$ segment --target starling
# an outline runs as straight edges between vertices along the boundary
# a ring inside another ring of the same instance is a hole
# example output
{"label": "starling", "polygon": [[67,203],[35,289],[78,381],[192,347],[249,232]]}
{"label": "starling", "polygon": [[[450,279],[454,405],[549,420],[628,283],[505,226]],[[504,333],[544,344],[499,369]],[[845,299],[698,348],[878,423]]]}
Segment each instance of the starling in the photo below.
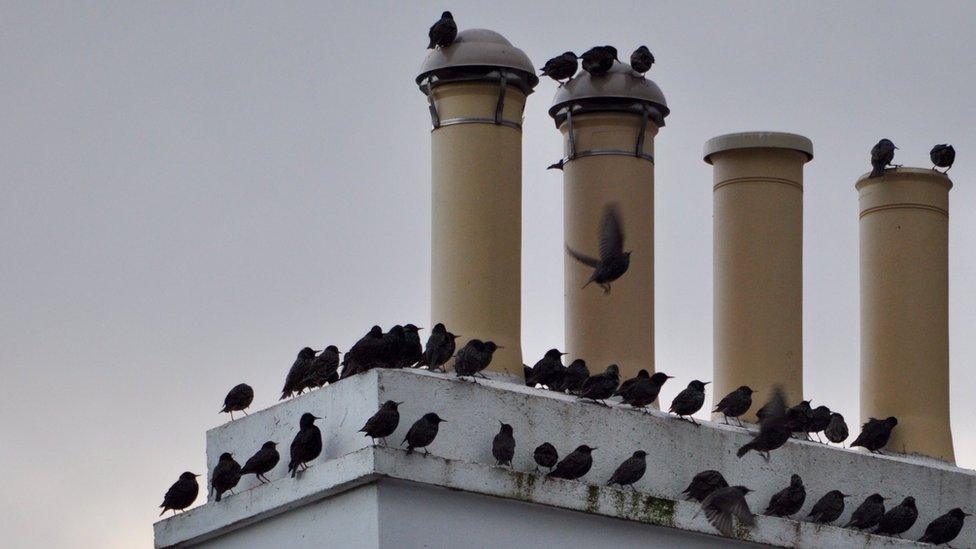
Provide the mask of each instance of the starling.
{"label": "starling", "polygon": [[218,462],[213,470],[211,480],[211,485],[213,492],[215,492],[215,501],[220,502],[224,492],[229,491],[233,494],[232,489],[236,486],[240,479],[241,475],[241,467],[233,458],[231,453],[226,452],[220,455]]}
{"label": "starling", "polygon": [[364,372],[378,365],[383,343],[383,330],[378,326],[374,325],[368,333],[354,344],[345,355],[342,363],[343,367],[341,378],[344,379],[356,374]]}
{"label": "starling", "polygon": [[414,423],[409,430],[401,443],[407,442],[407,454],[412,453],[415,448],[423,448],[425,455],[429,454],[427,446],[432,443],[438,432],[440,422],[447,422],[435,413],[427,413]]}
{"label": "starling", "polygon": [[648,72],[655,61],[655,58],[646,45],[642,45],[631,54],[630,63],[632,69],[643,76],[647,72]]}
{"label": "starling", "polygon": [[871,418],[862,426],[862,431],[851,445],[851,447],[861,446],[873,453],[879,452],[888,442],[893,428],[898,424],[898,420],[892,416],[882,420]]}
{"label": "starling", "polygon": [[496,461],[496,465],[507,465],[511,468],[516,444],[513,433],[512,425],[500,422],[500,430],[495,436],[492,443],[492,454]]}
{"label": "starling", "polygon": [[656,400],[663,385],[667,380],[674,377],[661,372],[657,372],[653,375],[648,375],[648,371],[641,369],[635,378],[630,379],[621,384],[620,388],[614,393],[614,396],[621,396],[623,404],[628,404],[635,408],[645,409],[645,407],[651,404]]}
{"label": "starling", "polygon": [[794,433],[801,433],[805,438],[809,440],[809,436],[807,433],[807,428],[812,410],[810,405],[811,401],[805,400],[787,410],[787,420],[790,430]]}
{"label": "starling", "polygon": [[253,456],[246,461],[240,472],[242,476],[248,474],[254,474],[258,480],[262,483],[271,481],[265,475],[273,469],[278,464],[280,457],[279,453],[276,448],[276,443],[272,441],[267,441],[262,446]]}
{"label": "starling", "polygon": [[583,53],[580,57],[582,61],[582,68],[593,76],[601,76],[606,74],[612,67],[618,54],[614,48],[607,46],[596,46]]}
{"label": "starling", "polygon": [[531,382],[532,386],[537,384],[545,386],[551,389],[557,390],[562,386],[562,382],[565,374],[561,357],[566,354],[561,352],[557,349],[550,349],[545,353],[544,357],[537,362],[532,369],[532,377],[526,380]]}
{"label": "starling", "polygon": [[731,536],[733,532],[733,517],[737,517],[740,523],[752,527],[756,522],[744,496],[753,490],[743,486],[729,486],[731,487],[720,488],[714,491],[701,502],[701,507],[710,523],[725,536]]}
{"label": "starling", "polygon": [[440,19],[432,25],[429,31],[429,44],[427,49],[434,49],[435,47],[444,48],[451,46],[455,41],[458,31],[457,26],[450,11],[444,11]]}
{"label": "starling", "polygon": [[954,163],[955,151],[951,145],[945,144],[938,144],[933,147],[930,152],[930,158],[934,165],[933,170],[937,167],[946,168],[943,173],[947,173]]}
{"label": "starling", "polygon": [[[605,372],[591,376],[583,383],[578,396],[585,399],[589,399],[595,401],[603,401],[612,396],[617,388],[619,381],[619,369],[616,364],[612,364],[607,367]],[[602,403],[606,406],[606,402]]]}
{"label": "starling", "polygon": [[427,366],[431,371],[442,370],[443,365],[453,356],[456,349],[456,340],[459,336],[451,333],[447,331],[443,323],[437,323],[433,328],[427,342],[418,366]]}
{"label": "starling", "polygon": [[843,416],[840,413],[832,412],[828,426],[824,431],[826,437],[830,442],[841,443],[847,439],[849,435],[848,428]]}
{"label": "starling", "polygon": [[695,475],[687,488],[681,494],[687,494],[689,498],[701,502],[713,492],[719,489],[729,487],[727,482],[719,471],[711,470],[705,470]]}
{"label": "starling", "polygon": [[240,411],[247,415],[246,410],[252,402],[254,397],[254,392],[252,387],[245,383],[241,383],[233,387],[226,396],[224,402],[224,406],[220,413],[230,413],[233,422],[233,411]]}
{"label": "starling", "polygon": [[620,464],[607,483],[607,486],[617,484],[621,486],[632,486],[644,476],[646,469],[646,460],[647,452],[640,450],[634,452],[632,456]]}
{"label": "starling", "polygon": [[926,528],[924,535],[918,541],[925,542],[937,545],[942,544],[947,544],[955,539],[962,529],[965,517],[971,515],[962,511],[960,508],[954,508],[945,514],[933,520]]}
{"label": "starling", "polygon": [[906,497],[900,504],[892,508],[880,518],[877,529],[873,532],[877,534],[898,535],[906,531],[912,527],[918,518],[918,512],[914,497]]}
{"label": "starling", "polygon": [[547,476],[549,477],[573,480],[577,479],[585,475],[590,469],[593,462],[591,452],[598,448],[592,448],[586,445],[581,445],[559,462],[556,466]]}
{"label": "starling", "polygon": [[457,353],[455,357],[454,368],[457,377],[468,376],[473,378],[477,376],[486,377],[481,372],[488,367],[493,357],[493,353],[500,347],[491,341],[486,342],[476,339],[472,339],[460,350]]}
{"label": "starling", "polygon": [[896,168],[901,166],[892,164],[895,149],[899,149],[888,139],[881,139],[871,150],[871,157],[872,171],[869,176],[871,178],[883,176],[887,166],[891,165]]}
{"label": "starling", "polygon": [[741,428],[742,424],[738,418],[749,410],[752,405],[752,394],[755,392],[748,386],[743,385],[726,395],[716,406],[712,413],[719,412],[723,413],[726,424],[730,424],[728,420],[730,417],[735,418]]}
{"label": "starling", "polygon": [[558,460],[558,453],[555,447],[551,443],[545,442],[538,446],[534,451],[533,456],[537,466],[536,471],[540,467],[544,467],[551,470],[556,464]]}
{"label": "starling", "polygon": [[374,445],[376,439],[382,439],[384,444],[386,444],[386,438],[396,430],[399,422],[399,417],[398,406],[403,403],[387,400],[373,416],[369,418],[365,424],[358,432],[362,432],[373,439]]}
{"label": "starling", "polygon": [[832,416],[831,410],[827,407],[822,405],[813,409],[809,415],[806,427],[806,432],[815,434],[821,443],[819,433],[827,428],[830,424]]}
{"label": "starling", "polygon": [[285,383],[283,387],[281,396],[279,400],[283,400],[303,390],[305,380],[310,372],[311,363],[314,360],[316,351],[306,346],[299,352],[297,357],[287,374]]}
{"label": "starling", "polygon": [[560,55],[549,59],[540,70],[542,75],[548,76],[559,83],[560,87],[566,83],[561,80],[569,80],[574,76],[578,68],[578,63],[576,54],[570,51],[567,51]]}
{"label": "starling", "polygon": [[775,387],[771,400],[763,407],[765,411],[759,425],[759,432],[752,440],[741,447],[737,452],[737,456],[741,458],[751,450],[757,451],[768,461],[770,452],[781,447],[789,440],[791,433],[784,396],[780,387]]}
{"label": "starling", "polygon": [[581,389],[584,382],[589,378],[590,374],[585,361],[581,359],[576,359],[567,366],[563,377],[563,381],[560,389],[573,394],[578,394]]}
{"label": "starling", "polygon": [[849,521],[844,527],[847,528],[851,527],[859,529],[868,529],[874,527],[885,513],[884,502],[885,498],[875,493],[866,498],[857,508],[853,513]]}
{"label": "starling", "polygon": [[320,455],[323,447],[321,433],[318,427],[314,425],[315,420],[320,418],[309,413],[304,413],[300,419],[300,429],[291,443],[290,452],[290,460],[288,469],[294,479],[299,469],[304,470],[308,468],[307,463],[312,461]]}
{"label": "starling", "polygon": [[324,386],[327,383],[335,383],[339,378],[338,369],[340,361],[338,348],[334,345],[329,345],[316,357],[312,361],[309,368],[309,372],[303,384],[305,388],[312,389]]}
{"label": "starling", "polygon": [[800,476],[794,473],[791,477],[790,485],[776,493],[772,496],[765,512],[767,516],[787,517],[796,513],[801,509],[806,497],[805,487]]}
{"label": "starling", "polygon": [[674,413],[680,418],[685,419],[696,425],[699,425],[691,416],[702,408],[705,397],[705,387],[709,382],[702,382],[698,380],[693,380],[688,384],[687,388],[678,393],[672,402],[669,412]]}
{"label": "starling", "polygon": [[834,521],[841,516],[845,508],[845,498],[850,496],[838,490],[832,490],[826,494],[816,502],[810,511],[807,516],[815,523],[826,524]]}
{"label": "starling", "polygon": [[565,163],[565,159],[561,159],[556,162],[546,167],[547,170],[554,169],[563,170]]}
{"label": "starling", "polygon": [[413,367],[421,361],[423,354],[423,347],[420,340],[419,331],[423,329],[411,323],[409,323],[403,326],[403,335],[400,347],[397,368]]}
{"label": "starling", "polygon": [[400,325],[395,325],[387,332],[383,334],[379,351],[379,361],[381,366],[387,368],[401,368],[401,358],[406,340],[406,332],[404,326]]}
{"label": "starling", "polygon": [[178,480],[168,489],[160,506],[163,509],[159,516],[161,516],[168,510],[172,510],[175,516],[177,510],[181,511],[190,506],[196,499],[199,491],[199,487],[196,477],[200,476],[190,472],[185,472],[180,475]]}
{"label": "starling", "polygon": [[605,208],[600,228],[599,239],[599,260],[582,254],[567,246],[567,253],[581,263],[594,269],[592,274],[582,288],[586,288],[589,284],[595,282],[603,288],[605,294],[610,294],[611,288],[610,283],[621,277],[629,268],[631,252],[623,252],[624,237],[621,218],[616,204],[608,204]]}

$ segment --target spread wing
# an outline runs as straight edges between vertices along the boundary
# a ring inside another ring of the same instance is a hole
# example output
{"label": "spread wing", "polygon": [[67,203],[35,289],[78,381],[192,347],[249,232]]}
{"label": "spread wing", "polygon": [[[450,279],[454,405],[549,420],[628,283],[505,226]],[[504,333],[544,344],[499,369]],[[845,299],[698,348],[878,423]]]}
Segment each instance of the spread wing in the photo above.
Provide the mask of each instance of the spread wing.
{"label": "spread wing", "polygon": [[578,261],[593,268],[596,268],[599,262],[599,260],[586,255],[580,253],[567,246],[566,250],[569,255]]}
{"label": "spread wing", "polygon": [[601,260],[606,260],[611,257],[616,257],[622,255],[623,249],[624,236],[622,230],[622,223],[617,205],[614,203],[606,205],[600,229],[600,240],[599,244]]}
{"label": "spread wing", "polygon": [[770,401],[764,407],[767,413],[761,421],[760,425],[761,431],[773,427],[774,427],[787,421],[787,410],[785,401],[785,397],[781,388],[777,385],[773,391]]}

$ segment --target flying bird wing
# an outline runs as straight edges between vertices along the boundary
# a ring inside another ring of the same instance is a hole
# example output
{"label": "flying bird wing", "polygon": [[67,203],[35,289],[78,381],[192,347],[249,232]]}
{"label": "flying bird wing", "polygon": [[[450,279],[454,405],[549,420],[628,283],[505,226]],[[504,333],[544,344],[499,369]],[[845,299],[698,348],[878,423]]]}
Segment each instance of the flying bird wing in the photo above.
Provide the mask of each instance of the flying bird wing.
{"label": "flying bird wing", "polygon": [[763,430],[784,423],[788,420],[784,393],[780,387],[776,386],[773,391],[771,398],[768,404],[764,407],[767,412],[760,423],[760,429]]}
{"label": "flying bird wing", "polygon": [[611,257],[616,257],[622,255],[624,236],[622,230],[622,224],[619,212],[616,204],[610,204],[606,206],[600,229],[600,240],[599,244],[601,260],[606,260]]}
{"label": "flying bird wing", "polygon": [[588,266],[595,268],[599,265],[599,260],[586,255],[580,253],[567,246],[566,250],[569,255],[578,261]]}

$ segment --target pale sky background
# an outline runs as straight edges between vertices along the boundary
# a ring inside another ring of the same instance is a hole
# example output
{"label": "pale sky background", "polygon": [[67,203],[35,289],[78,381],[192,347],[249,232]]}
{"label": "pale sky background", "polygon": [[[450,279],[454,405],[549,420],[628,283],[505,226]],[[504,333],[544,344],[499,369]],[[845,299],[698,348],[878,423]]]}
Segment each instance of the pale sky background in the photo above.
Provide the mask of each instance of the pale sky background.
{"label": "pale sky background", "polygon": [[[976,348],[975,235],[976,117],[976,2],[492,2],[334,4],[326,2],[22,2],[0,1],[0,444],[0,525],[4,547],[148,547],[162,494],[184,469],[204,473],[204,432],[227,419],[216,414],[229,387],[244,380],[256,387],[255,409],[271,405],[297,350],[304,345],[349,345],[373,324],[429,323],[429,118],[424,98],[412,83],[425,52],[427,27],[448,7],[463,28],[484,27],[500,31],[540,66],[551,55],[609,42],[625,53],[646,42],[659,60],[650,75],[664,90],[672,112],[656,143],[657,366],[684,379],[712,377],[711,169],[700,160],[703,141],[725,132],[751,130],[792,131],[811,137],[817,156],[805,171],[805,388],[809,395],[857,420],[859,346],[856,178],[869,169],[868,150],[882,136],[898,144],[897,162],[927,168],[930,146],[949,141],[957,148],[950,230],[952,412],[958,463],[976,467]],[[523,349],[528,362],[563,342],[561,174],[543,169],[562,153],[559,134],[546,113],[556,85],[546,80],[529,99],[524,127]],[[675,382],[661,393],[667,403],[684,384]]]}

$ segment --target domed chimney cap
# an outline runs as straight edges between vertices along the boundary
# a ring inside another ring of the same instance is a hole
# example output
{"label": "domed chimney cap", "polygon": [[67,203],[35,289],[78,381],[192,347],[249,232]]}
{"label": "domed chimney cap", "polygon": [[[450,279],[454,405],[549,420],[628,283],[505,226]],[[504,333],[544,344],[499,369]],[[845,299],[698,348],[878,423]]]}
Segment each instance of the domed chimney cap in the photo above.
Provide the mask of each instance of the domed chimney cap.
{"label": "domed chimney cap", "polygon": [[574,78],[557,90],[549,114],[555,119],[557,127],[564,121],[567,107],[574,105],[574,115],[578,112],[611,111],[630,110],[634,105],[650,107],[653,114],[652,118],[659,126],[663,126],[663,120],[670,112],[663,93],[657,84],[634,71],[626,64],[616,61],[606,75],[593,76],[581,69]]}
{"label": "domed chimney cap", "polygon": [[[467,29],[458,33],[455,43],[446,48],[436,48],[430,51],[422,64],[420,74],[416,77],[416,82],[426,94],[425,84],[429,77],[434,87],[439,83],[466,80],[477,80],[479,75],[487,78],[494,73],[500,73],[499,69],[508,69],[508,73],[515,73],[518,77],[513,84],[519,86],[528,94],[540,82],[533,65],[528,56],[520,49],[513,46],[507,39],[497,32],[485,29]],[[497,76],[489,79],[497,80]]]}

